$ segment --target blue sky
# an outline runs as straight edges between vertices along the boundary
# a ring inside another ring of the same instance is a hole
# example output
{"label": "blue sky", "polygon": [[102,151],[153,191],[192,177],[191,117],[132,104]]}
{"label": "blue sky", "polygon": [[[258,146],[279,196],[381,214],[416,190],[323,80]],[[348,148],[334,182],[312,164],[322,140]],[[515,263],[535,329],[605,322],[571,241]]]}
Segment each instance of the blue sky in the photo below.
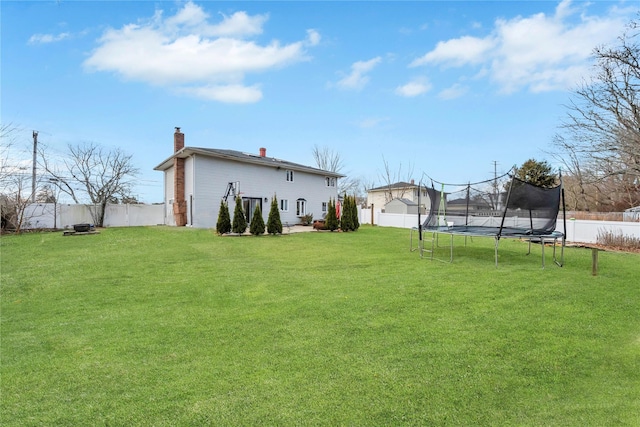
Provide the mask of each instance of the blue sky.
{"label": "blue sky", "polygon": [[420,179],[425,174],[443,182],[479,181],[493,177],[495,161],[500,174],[530,158],[552,161],[546,153],[566,111],[570,90],[592,71],[590,55],[595,45],[612,44],[639,10],[637,2],[598,1],[584,2],[509,1],[315,2],[121,1],[3,1],[1,2],[1,119],[20,128],[16,140],[29,160],[34,129],[53,160],[61,160],[68,144],[95,142],[107,148],[118,147],[130,154],[141,173],[133,193],[143,202],[162,202],[162,174],[152,168],[172,154],[174,127],[181,126],[187,146],[234,149],[257,154],[260,147],[267,147],[267,155],[313,166],[313,146],[326,147],[339,153],[344,163],[343,173],[373,185],[382,185],[385,161],[398,179]]}

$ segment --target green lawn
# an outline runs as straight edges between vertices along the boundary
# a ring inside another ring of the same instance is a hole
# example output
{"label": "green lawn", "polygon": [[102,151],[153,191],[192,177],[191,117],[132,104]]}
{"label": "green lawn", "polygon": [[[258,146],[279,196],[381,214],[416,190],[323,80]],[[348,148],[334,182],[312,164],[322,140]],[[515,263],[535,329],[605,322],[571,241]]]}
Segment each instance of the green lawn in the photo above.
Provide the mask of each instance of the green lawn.
{"label": "green lawn", "polygon": [[315,232],[273,237],[219,237],[209,230],[163,227],[107,229],[96,235],[63,237],[60,232],[1,237],[0,424],[4,426],[51,425],[229,425],[334,425],[357,426],[424,425],[569,426],[640,425],[640,254],[601,252],[599,276],[591,276],[591,250],[567,248],[563,269],[552,264],[548,247],[547,269],[540,269],[540,246],[528,257],[526,244],[515,240],[500,241],[500,266],[494,267],[492,238],[476,238],[465,247],[458,243],[453,264],[430,261],[409,250],[409,230],[365,226],[355,233]]}

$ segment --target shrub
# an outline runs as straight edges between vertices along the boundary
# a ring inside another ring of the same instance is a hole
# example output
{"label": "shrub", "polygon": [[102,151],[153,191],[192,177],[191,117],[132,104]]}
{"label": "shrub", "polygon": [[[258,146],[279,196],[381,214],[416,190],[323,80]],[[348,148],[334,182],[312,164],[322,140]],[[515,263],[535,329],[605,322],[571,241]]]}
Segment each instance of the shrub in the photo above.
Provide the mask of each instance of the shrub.
{"label": "shrub", "polygon": [[599,230],[596,239],[597,243],[607,246],[622,249],[629,249],[636,250],[640,249],[640,239],[633,236],[629,236],[625,235],[620,231],[617,233],[612,232],[614,231]]}
{"label": "shrub", "polygon": [[325,225],[327,230],[333,231],[339,228],[339,222],[336,214],[336,210],[335,201],[332,199],[329,200],[328,209]]}
{"label": "shrub", "polygon": [[246,231],[247,225],[247,221],[243,211],[242,202],[241,198],[237,196],[235,207],[233,220],[232,227],[232,231],[238,234],[242,234]]}
{"label": "shrub", "polygon": [[352,218],[350,214],[349,207],[349,197],[345,194],[343,198],[342,206],[342,210],[340,220],[340,227],[342,231],[348,232],[353,230],[352,225]]}
{"label": "shrub", "polygon": [[222,235],[230,232],[231,230],[231,222],[230,215],[227,203],[223,200],[221,200],[218,218],[216,226],[216,230],[218,234]]}
{"label": "shrub", "polygon": [[[357,231],[359,228],[360,222],[359,224],[357,204],[355,195],[352,196],[348,196],[344,197],[348,200],[348,208],[345,207],[345,213],[350,217],[349,222],[350,220],[350,229],[353,231]],[[346,214],[343,214],[343,218],[344,216]]]}
{"label": "shrub", "polygon": [[273,235],[282,233],[282,225],[280,217],[278,203],[276,195],[272,198],[270,210],[267,223],[267,232]]}
{"label": "shrub", "polygon": [[301,221],[302,225],[310,225],[313,221],[313,213],[309,213],[301,217]]}
{"label": "shrub", "polygon": [[265,231],[265,224],[262,215],[260,207],[256,206],[250,225],[250,233],[257,236],[259,235],[263,235]]}

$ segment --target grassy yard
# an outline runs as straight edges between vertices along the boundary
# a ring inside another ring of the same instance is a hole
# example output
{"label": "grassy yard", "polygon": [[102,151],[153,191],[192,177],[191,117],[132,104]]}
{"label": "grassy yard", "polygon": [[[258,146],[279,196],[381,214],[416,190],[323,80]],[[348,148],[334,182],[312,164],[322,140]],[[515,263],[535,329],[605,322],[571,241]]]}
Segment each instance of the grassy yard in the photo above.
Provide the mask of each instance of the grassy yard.
{"label": "grassy yard", "polygon": [[591,276],[591,253],[588,249],[567,248],[563,269],[552,264],[548,248],[547,269],[540,269],[540,246],[528,257],[526,244],[512,240],[501,240],[499,268],[494,267],[492,238],[477,238],[467,246],[457,245],[453,264],[428,261],[409,251],[409,230],[365,226],[355,233],[304,233],[274,237],[218,237],[209,230],[164,227],[107,229],[96,235],[65,237],[58,233],[1,237],[0,424],[4,426],[53,425],[231,425],[344,425],[348,426],[397,425],[482,425],[567,426],[640,425],[640,254],[600,252],[600,275]]}

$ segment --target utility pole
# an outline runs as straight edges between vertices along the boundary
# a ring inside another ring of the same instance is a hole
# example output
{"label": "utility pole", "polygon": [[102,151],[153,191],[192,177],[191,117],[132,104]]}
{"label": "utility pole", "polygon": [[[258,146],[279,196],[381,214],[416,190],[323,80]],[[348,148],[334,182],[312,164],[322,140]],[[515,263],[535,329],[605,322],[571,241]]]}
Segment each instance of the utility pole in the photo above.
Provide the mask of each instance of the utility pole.
{"label": "utility pole", "polygon": [[32,203],[35,203],[36,193],[36,165],[37,143],[38,131],[33,131],[33,139],[34,143],[33,145],[32,180],[32,194],[31,198]]}

